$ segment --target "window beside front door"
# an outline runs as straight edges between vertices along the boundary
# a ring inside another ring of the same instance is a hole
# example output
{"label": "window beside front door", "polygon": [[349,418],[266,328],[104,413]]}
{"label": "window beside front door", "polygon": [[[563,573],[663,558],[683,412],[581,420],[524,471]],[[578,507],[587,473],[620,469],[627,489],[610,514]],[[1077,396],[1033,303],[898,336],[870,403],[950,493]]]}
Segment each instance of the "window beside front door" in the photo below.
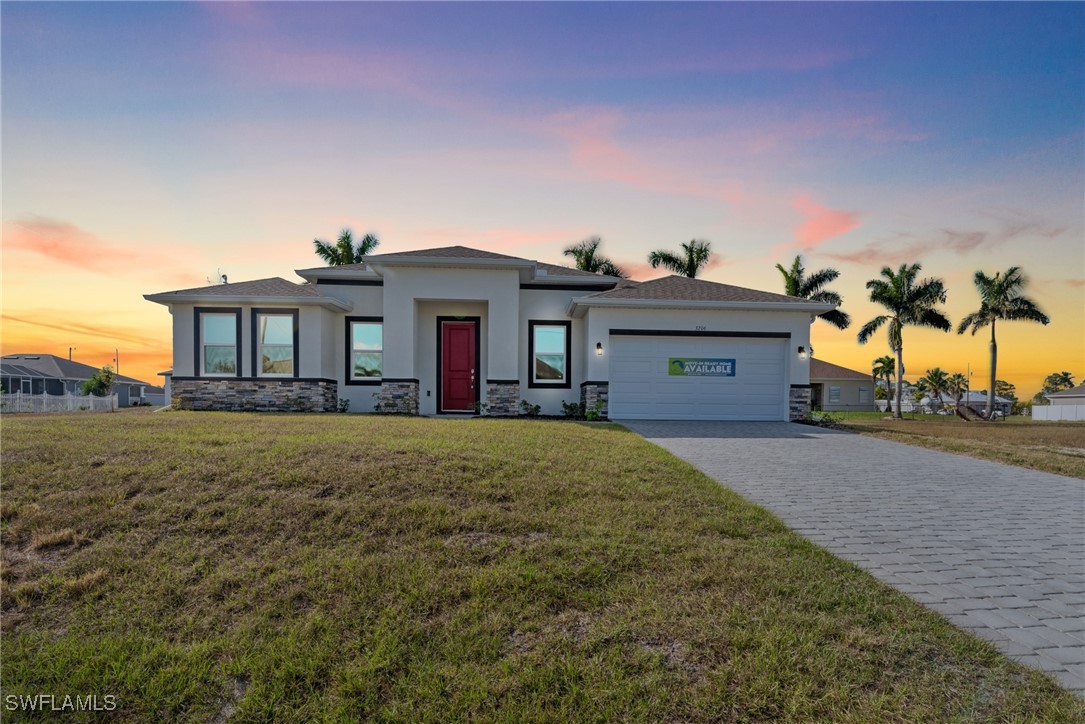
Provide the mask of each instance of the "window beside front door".
{"label": "window beside front door", "polygon": [[571,322],[564,320],[558,321],[529,321],[529,387],[546,387],[569,388],[571,384],[570,362],[571,358]]}
{"label": "window beside front door", "polygon": [[840,386],[829,386],[828,402],[831,404],[836,403],[840,403]]}
{"label": "window beside front door", "polygon": [[350,380],[379,380],[383,374],[383,323],[379,321],[351,321],[350,326]]}

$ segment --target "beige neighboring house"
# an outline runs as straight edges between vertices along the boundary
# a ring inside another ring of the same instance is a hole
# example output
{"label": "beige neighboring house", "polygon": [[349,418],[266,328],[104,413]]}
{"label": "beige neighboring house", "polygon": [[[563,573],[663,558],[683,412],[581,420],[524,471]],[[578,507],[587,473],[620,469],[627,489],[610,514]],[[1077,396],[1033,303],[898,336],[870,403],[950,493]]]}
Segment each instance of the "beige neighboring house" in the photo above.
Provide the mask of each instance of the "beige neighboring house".
{"label": "beige neighboring house", "polygon": [[803,417],[809,407],[809,334],[811,321],[834,305],[677,275],[643,282],[598,275],[566,267],[464,247],[447,247],[367,256],[364,263],[296,270],[304,285],[278,278],[239,282],[147,295],[147,300],[168,306],[173,318],[173,364],[169,384],[172,401],[186,409],[334,411],[340,400],[352,412],[387,411],[428,415],[451,413],[520,414],[522,401],[539,407],[543,414],[562,415],[562,403],[581,403],[614,419],[785,420]]}
{"label": "beige neighboring house", "polygon": [[1051,402],[1049,406],[1033,406],[1032,412],[1034,420],[1063,421],[1085,421],[1085,382],[1070,389],[1054,393],[1046,393],[1045,397]]}
{"label": "beige neighboring house", "polygon": [[875,411],[873,379],[871,375],[817,359],[813,357],[810,361],[811,409],[826,411]]}

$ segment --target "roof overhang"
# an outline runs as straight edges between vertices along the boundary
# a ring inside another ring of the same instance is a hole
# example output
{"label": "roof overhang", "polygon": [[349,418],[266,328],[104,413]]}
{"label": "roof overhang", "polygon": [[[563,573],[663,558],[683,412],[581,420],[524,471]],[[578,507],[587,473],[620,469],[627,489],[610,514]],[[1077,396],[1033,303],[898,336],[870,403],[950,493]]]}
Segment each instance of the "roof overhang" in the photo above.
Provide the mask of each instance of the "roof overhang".
{"label": "roof overhang", "polygon": [[297,305],[314,305],[341,311],[351,311],[354,307],[350,303],[330,297],[299,296],[295,297],[275,296],[239,295],[220,295],[178,294],[170,292],[143,296],[149,301],[169,306],[176,303],[187,304],[238,304],[253,305],[258,304],[292,306]]}
{"label": "roof overhang", "polygon": [[720,310],[780,312],[810,313],[813,317],[836,308],[833,304],[810,302],[806,303],[796,302],[758,302],[675,300],[651,300],[645,299],[580,297],[570,300],[566,313],[575,318],[582,318],[590,307],[620,308],[667,309]]}
{"label": "roof overhang", "polygon": [[419,267],[493,270],[497,271],[514,270],[518,271],[521,281],[530,281],[535,275],[536,266],[534,261],[522,259],[497,259],[441,257],[427,257],[412,255],[383,255],[378,259],[367,259],[366,264],[382,277],[385,267]]}

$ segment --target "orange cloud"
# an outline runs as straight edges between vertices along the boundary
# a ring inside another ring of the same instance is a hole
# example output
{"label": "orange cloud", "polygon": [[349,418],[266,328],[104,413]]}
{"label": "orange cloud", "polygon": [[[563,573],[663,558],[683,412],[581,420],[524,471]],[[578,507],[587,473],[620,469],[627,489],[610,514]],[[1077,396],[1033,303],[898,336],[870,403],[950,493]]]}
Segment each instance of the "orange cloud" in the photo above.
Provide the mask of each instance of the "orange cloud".
{"label": "orange cloud", "polygon": [[794,199],[793,206],[805,216],[805,220],[794,228],[794,237],[796,246],[804,252],[809,252],[828,240],[842,235],[858,227],[860,223],[858,213],[828,208],[817,203],[808,195],[800,195]]}
{"label": "orange cloud", "polygon": [[42,217],[32,217],[4,225],[3,242],[5,251],[17,250],[37,256],[53,264],[58,263],[81,270],[110,275],[115,274],[120,264],[139,267],[145,270],[148,278],[188,282],[194,276],[177,269],[176,258],[183,257],[176,246],[171,246],[172,256],[152,254],[108,241],[71,223]]}

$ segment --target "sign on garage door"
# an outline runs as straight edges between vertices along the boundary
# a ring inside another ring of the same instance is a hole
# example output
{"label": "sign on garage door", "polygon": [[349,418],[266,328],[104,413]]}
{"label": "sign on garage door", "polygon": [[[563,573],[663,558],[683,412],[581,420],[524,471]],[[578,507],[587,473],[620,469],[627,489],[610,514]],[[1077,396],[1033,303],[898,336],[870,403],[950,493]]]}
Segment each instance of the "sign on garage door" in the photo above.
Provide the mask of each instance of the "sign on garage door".
{"label": "sign on garage door", "polygon": [[761,420],[787,420],[787,339],[634,336],[616,336],[611,339],[609,401],[609,416],[613,419]]}

